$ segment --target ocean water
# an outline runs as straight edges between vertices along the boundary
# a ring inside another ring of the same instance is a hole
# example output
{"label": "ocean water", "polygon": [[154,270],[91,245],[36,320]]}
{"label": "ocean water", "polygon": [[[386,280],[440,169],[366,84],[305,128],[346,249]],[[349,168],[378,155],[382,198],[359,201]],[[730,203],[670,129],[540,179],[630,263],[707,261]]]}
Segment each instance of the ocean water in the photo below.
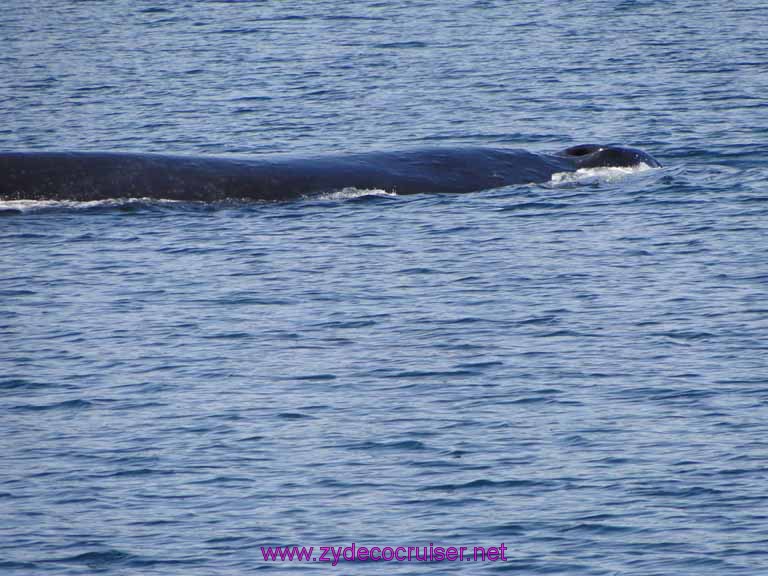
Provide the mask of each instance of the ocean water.
{"label": "ocean water", "polygon": [[[0,204],[0,573],[17,575],[323,573],[343,574],[754,575],[768,572],[768,7],[762,1],[462,2],[9,1],[0,16],[0,150],[112,150],[223,155],[346,152],[430,145],[490,145],[550,151],[585,142],[629,144],[648,150],[665,165],[660,170],[603,170],[555,177],[551,182],[461,195],[402,196],[355,189],[296,202],[195,204],[129,199],[95,203],[7,202]],[[506,546],[506,561],[325,563],[263,560],[263,546],[350,546]]]}

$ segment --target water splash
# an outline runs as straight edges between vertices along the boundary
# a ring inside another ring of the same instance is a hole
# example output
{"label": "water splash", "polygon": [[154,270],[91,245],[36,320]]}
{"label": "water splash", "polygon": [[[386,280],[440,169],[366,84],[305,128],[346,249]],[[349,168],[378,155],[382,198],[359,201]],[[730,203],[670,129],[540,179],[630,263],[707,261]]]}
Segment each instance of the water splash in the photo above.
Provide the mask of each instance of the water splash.
{"label": "water splash", "polygon": [[643,162],[637,165],[630,167],[610,167],[588,168],[580,169],[574,172],[563,172],[555,173],[548,184],[554,186],[566,186],[574,184],[589,184],[599,182],[613,182],[624,178],[630,175],[654,169]]}
{"label": "water splash", "polygon": [[190,203],[174,200],[161,200],[149,198],[118,198],[114,199],[87,201],[65,200],[14,200],[0,201],[0,213],[29,213],[45,211],[72,210],[118,209],[142,208],[150,205],[166,207]]}
{"label": "water splash", "polygon": [[316,198],[323,200],[347,200],[370,196],[394,197],[399,196],[394,192],[390,192],[380,189],[360,189],[353,187],[346,187],[342,189],[322,194]]}

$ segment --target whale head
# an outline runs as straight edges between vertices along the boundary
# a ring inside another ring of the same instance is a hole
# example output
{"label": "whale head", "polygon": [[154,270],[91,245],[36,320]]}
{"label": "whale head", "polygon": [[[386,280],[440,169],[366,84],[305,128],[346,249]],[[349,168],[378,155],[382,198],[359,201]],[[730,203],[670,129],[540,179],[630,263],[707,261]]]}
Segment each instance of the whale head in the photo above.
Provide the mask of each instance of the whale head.
{"label": "whale head", "polygon": [[641,164],[645,164],[650,167],[661,167],[660,162],[642,150],[627,147],[611,146],[604,146],[593,144],[585,144],[571,147],[556,153],[557,156],[568,158],[574,162],[577,169],[584,168],[613,167],[632,167]]}

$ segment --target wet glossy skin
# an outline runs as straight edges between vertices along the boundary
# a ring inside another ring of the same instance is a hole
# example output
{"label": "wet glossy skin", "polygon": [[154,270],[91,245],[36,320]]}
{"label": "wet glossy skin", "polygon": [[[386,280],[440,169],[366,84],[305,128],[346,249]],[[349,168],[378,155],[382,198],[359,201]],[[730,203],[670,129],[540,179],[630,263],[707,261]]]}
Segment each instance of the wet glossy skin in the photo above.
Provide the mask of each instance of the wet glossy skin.
{"label": "wet glossy skin", "polygon": [[658,162],[645,152],[630,148],[593,145],[584,145],[569,148],[555,154],[539,154],[516,149],[472,148],[440,148],[354,154],[344,156],[231,158],[171,156],[122,153],[79,152],[18,152],[0,153],[0,199],[71,200],[93,200],[134,197],[198,201],[214,201],[229,198],[270,201],[285,200],[350,187],[361,189],[380,189],[401,194],[432,193],[463,193],[506,186],[549,181],[554,173],[574,171],[583,168],[639,165],[660,166]]}

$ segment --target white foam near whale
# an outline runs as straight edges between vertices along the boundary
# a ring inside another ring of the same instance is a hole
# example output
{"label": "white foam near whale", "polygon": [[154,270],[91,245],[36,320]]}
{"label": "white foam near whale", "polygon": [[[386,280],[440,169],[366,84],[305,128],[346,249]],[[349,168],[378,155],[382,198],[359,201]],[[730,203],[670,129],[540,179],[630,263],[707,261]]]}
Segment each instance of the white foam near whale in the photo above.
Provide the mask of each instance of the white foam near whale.
{"label": "white foam near whale", "polygon": [[21,213],[63,209],[68,210],[85,210],[101,208],[122,207],[129,206],[132,204],[145,204],[150,203],[156,205],[165,205],[184,204],[185,201],[156,199],[146,197],[142,198],[121,198],[83,201],[75,200],[0,200],[0,211],[18,212]]}
{"label": "white foam near whale", "polygon": [[353,199],[366,196],[380,196],[393,197],[397,196],[397,192],[382,190],[384,189],[360,189],[353,187],[346,187],[340,190],[324,193],[313,197],[313,199],[330,200],[344,200]]}
{"label": "white foam near whale", "polygon": [[654,168],[642,162],[634,166],[626,167],[610,167],[582,168],[572,172],[558,172],[553,174],[548,184],[556,186],[575,184],[587,184],[595,182],[611,182],[619,180],[633,174],[653,169]]}

